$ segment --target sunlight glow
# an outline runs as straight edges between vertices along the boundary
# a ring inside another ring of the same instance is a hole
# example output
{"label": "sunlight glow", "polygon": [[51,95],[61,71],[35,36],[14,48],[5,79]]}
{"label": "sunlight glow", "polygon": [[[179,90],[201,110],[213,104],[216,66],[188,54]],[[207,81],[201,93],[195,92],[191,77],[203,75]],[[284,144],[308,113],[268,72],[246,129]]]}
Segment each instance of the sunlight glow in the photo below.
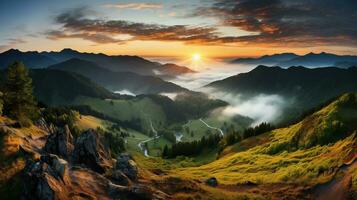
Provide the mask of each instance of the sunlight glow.
{"label": "sunlight glow", "polygon": [[192,55],[192,60],[195,62],[197,62],[201,60],[201,55],[197,53],[196,53]]}

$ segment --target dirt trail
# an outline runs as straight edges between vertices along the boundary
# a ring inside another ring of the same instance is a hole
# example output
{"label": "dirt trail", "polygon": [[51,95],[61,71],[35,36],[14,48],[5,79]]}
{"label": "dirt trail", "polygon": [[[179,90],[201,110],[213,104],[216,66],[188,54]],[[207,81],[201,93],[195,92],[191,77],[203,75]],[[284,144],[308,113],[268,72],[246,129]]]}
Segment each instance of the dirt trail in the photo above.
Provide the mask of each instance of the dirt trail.
{"label": "dirt trail", "polygon": [[224,136],[224,132],[219,128],[210,126],[210,125],[205,122],[204,120],[200,119],[199,119],[205,126],[211,129],[213,129],[219,131],[222,136]]}

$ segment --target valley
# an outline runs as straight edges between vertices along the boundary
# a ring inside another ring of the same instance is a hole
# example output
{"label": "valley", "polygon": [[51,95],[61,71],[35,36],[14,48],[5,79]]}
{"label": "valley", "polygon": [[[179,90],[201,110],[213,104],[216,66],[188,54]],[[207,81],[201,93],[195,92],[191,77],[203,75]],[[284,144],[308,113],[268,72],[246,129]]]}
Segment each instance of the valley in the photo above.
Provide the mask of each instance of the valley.
{"label": "valley", "polygon": [[[260,65],[247,72],[214,81],[198,89],[185,88],[169,81],[176,79],[172,76],[189,76],[190,72],[200,77],[200,72],[182,69],[171,72],[176,66],[171,65],[158,76],[136,72],[124,72],[113,67],[106,69],[93,61],[92,55],[76,52],[77,57],[50,63],[49,67],[26,69],[22,63],[15,63],[1,73],[0,80],[5,96],[2,102],[4,113],[0,118],[1,146],[1,168],[0,187],[1,197],[5,199],[18,199],[30,194],[36,195],[31,199],[233,199],[354,199],[357,193],[357,125],[357,87],[355,67],[345,69],[330,67],[312,69],[301,67],[280,68]],[[29,99],[37,102],[20,115],[10,115],[17,110],[12,108],[19,92],[28,97],[22,101],[29,105]],[[11,71],[18,80],[15,85],[23,80],[34,87],[32,91],[13,89],[9,77]],[[116,63],[122,58],[101,56],[102,61],[114,59]],[[129,91],[132,95],[117,93],[118,89]],[[61,56],[63,51],[51,54]]]}

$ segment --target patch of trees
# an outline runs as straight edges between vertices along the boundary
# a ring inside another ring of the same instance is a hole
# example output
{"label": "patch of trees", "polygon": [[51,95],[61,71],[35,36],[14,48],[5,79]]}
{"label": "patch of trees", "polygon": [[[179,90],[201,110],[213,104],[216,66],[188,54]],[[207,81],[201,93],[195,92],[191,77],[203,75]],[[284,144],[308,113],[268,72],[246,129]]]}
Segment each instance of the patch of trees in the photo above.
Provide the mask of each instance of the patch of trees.
{"label": "patch of trees", "polygon": [[268,123],[264,122],[254,127],[250,127],[244,130],[243,134],[243,138],[245,139],[250,137],[257,136],[266,132],[273,130],[275,127]]}
{"label": "patch of trees", "polygon": [[165,158],[173,158],[177,156],[193,156],[197,155],[202,152],[203,149],[209,148],[216,147],[222,138],[220,134],[212,134],[207,137],[203,136],[200,140],[189,142],[179,142],[174,144],[170,147],[169,148],[166,144],[162,152],[162,157]]}

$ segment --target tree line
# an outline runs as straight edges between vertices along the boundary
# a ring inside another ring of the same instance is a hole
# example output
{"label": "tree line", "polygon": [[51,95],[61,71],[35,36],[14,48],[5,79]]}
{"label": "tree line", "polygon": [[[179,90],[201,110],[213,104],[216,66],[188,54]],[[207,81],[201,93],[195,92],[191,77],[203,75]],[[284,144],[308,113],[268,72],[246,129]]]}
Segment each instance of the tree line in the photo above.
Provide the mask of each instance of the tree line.
{"label": "tree line", "polygon": [[237,131],[231,131],[223,137],[219,134],[211,134],[207,137],[205,136],[198,140],[193,141],[189,142],[181,142],[173,144],[171,147],[165,145],[162,151],[162,158],[174,158],[178,156],[195,156],[201,153],[205,149],[209,148],[210,149],[218,148],[219,151],[223,150],[225,146],[229,146],[241,141],[241,140],[260,135],[269,131],[273,130],[275,128],[271,124],[264,122],[254,127],[247,128],[241,133]]}

